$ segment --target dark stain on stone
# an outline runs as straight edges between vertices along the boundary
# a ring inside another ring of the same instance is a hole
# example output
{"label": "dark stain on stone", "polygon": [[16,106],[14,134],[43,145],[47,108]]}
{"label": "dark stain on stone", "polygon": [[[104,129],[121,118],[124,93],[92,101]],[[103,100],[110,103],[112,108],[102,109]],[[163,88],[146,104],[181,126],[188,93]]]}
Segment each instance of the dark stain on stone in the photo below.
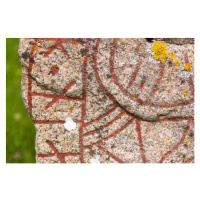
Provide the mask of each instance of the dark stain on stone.
{"label": "dark stain on stone", "polygon": [[103,97],[99,99],[99,101],[104,102],[106,102],[107,99],[104,95]]}
{"label": "dark stain on stone", "polygon": [[148,42],[152,43],[153,42],[153,38],[145,38],[147,41]]}
{"label": "dark stain on stone", "polygon": [[108,161],[110,160],[110,154],[107,159],[106,157],[107,162]]}
{"label": "dark stain on stone", "polygon": [[23,52],[22,55],[23,59],[26,60],[30,57],[30,56],[29,52]]}
{"label": "dark stain on stone", "polygon": [[100,132],[99,131],[98,138],[102,138],[102,133]]}
{"label": "dark stain on stone", "polygon": [[31,58],[30,56],[29,62],[33,64],[34,64],[34,58]]}
{"label": "dark stain on stone", "polygon": [[92,80],[93,74],[91,73],[89,73],[87,77],[91,82]]}
{"label": "dark stain on stone", "polygon": [[94,152],[96,151],[91,149],[89,153],[91,156],[95,155],[96,152]]}
{"label": "dark stain on stone", "polygon": [[82,44],[83,44],[87,41],[86,40],[85,38],[75,38],[74,40],[81,43]]}
{"label": "dark stain on stone", "polygon": [[95,45],[93,48],[94,53],[96,50],[97,52],[97,47]]}
{"label": "dark stain on stone", "polygon": [[170,60],[168,62],[170,68],[172,64],[172,61]]}
{"label": "dark stain on stone", "polygon": [[55,80],[51,80],[51,85],[55,85]]}
{"label": "dark stain on stone", "polygon": [[181,80],[181,84],[184,84],[185,82],[185,80]]}
{"label": "dark stain on stone", "polygon": [[189,135],[190,137],[194,137],[194,133],[192,131]]}
{"label": "dark stain on stone", "polygon": [[86,49],[84,48],[80,50],[80,52],[82,57],[85,56],[86,52]]}
{"label": "dark stain on stone", "polygon": [[38,53],[41,55],[47,53],[44,51],[42,51]]}
{"label": "dark stain on stone", "polygon": [[113,77],[109,74],[105,75],[108,77],[106,78],[110,78]]}
{"label": "dark stain on stone", "polygon": [[170,44],[182,45],[187,44],[194,44],[194,38],[155,38],[153,39],[161,42],[163,41]]}

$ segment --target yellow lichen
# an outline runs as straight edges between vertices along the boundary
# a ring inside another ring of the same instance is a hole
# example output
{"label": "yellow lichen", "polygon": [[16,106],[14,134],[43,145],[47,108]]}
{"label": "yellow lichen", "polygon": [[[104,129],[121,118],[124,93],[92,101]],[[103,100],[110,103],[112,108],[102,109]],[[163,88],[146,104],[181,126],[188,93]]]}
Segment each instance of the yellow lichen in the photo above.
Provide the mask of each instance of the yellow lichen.
{"label": "yellow lichen", "polygon": [[187,64],[185,65],[184,66],[184,70],[189,70],[190,68],[191,70],[192,64]]}
{"label": "yellow lichen", "polygon": [[180,64],[179,58],[178,60],[177,58],[174,62],[176,66],[179,66]]}
{"label": "yellow lichen", "polygon": [[183,96],[187,96],[188,94],[184,89],[183,92]]}
{"label": "yellow lichen", "polygon": [[138,96],[133,96],[131,97],[135,100],[138,100]]}
{"label": "yellow lichen", "polygon": [[176,53],[172,53],[174,54],[170,54],[169,58],[172,60],[176,57]]}
{"label": "yellow lichen", "polygon": [[70,107],[68,109],[71,113],[73,109],[74,108]]}
{"label": "yellow lichen", "polygon": [[152,51],[155,52],[154,57],[156,60],[159,60],[163,63],[165,63],[167,56],[168,56],[167,47],[164,42],[160,43],[161,42],[156,42],[152,47]]}

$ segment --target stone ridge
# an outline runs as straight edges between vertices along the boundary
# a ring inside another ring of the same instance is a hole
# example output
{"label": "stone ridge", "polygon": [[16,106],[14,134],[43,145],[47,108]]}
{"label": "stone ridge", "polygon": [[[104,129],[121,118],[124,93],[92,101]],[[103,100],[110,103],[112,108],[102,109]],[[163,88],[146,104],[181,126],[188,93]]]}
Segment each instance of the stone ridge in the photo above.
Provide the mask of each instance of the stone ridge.
{"label": "stone ridge", "polygon": [[147,41],[152,42],[153,40],[156,41],[163,41],[167,43],[180,45],[189,44],[194,44],[194,38],[149,38],[150,40],[147,39]]}

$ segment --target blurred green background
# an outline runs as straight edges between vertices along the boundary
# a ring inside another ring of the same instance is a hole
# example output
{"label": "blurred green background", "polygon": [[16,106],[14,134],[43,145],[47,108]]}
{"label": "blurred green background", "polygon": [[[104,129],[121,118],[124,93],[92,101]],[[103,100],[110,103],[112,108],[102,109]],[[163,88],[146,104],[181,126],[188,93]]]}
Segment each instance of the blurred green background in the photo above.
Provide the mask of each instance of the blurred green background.
{"label": "blurred green background", "polygon": [[6,163],[35,163],[35,130],[34,125],[24,106],[22,98],[21,85],[21,68],[18,56],[18,52],[19,40],[18,38],[7,38],[6,41]]}

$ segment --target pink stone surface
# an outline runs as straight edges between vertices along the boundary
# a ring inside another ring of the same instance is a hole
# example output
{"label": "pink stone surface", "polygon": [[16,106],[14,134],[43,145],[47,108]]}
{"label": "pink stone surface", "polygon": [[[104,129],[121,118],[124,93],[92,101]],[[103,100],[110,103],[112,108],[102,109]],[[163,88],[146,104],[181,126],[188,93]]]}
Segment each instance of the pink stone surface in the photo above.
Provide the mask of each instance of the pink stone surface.
{"label": "pink stone surface", "polygon": [[[183,163],[194,162],[194,45],[191,39],[171,40],[155,38],[152,43],[143,38],[125,38],[115,39],[111,38],[97,39],[86,39],[64,38],[60,39],[50,38],[42,39],[20,39],[19,56],[22,68],[22,95],[24,103],[35,125],[36,131],[36,163],[89,163],[93,162],[108,163]],[[168,55],[165,64],[155,59],[152,51],[152,47],[156,41],[164,41],[169,55],[175,53],[180,62],[178,67],[174,62]],[[65,118],[71,118],[76,124],[76,128],[68,131],[65,126]],[[191,69],[184,70],[185,64],[191,64]]]}

